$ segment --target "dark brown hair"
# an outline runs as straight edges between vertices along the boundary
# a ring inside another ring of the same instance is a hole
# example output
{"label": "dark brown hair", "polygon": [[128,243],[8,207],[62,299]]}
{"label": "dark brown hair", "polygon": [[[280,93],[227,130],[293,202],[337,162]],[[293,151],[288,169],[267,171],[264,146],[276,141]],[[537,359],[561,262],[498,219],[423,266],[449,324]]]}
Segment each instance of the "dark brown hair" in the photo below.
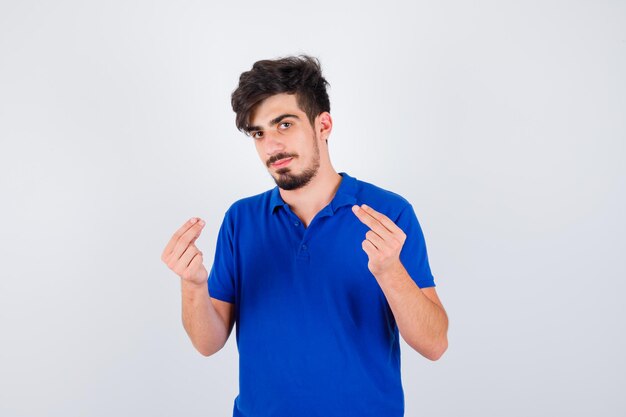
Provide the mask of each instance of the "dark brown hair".
{"label": "dark brown hair", "polygon": [[241,73],[239,80],[239,84],[232,94],[231,99],[232,108],[236,115],[236,125],[239,130],[247,133],[250,115],[256,105],[268,97],[281,93],[296,94],[297,103],[301,110],[305,112],[312,126],[316,117],[323,112],[330,112],[330,101],[325,87],[330,84],[322,77],[319,59],[305,55],[287,57],[274,60],[261,60],[254,63],[251,70]]}

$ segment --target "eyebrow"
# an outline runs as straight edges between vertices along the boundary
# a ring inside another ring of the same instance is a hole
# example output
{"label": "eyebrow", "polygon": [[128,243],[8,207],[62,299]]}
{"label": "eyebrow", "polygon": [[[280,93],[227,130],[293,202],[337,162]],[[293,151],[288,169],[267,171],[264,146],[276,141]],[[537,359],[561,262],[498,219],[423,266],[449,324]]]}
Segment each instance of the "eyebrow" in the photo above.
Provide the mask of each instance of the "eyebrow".
{"label": "eyebrow", "polygon": [[[284,119],[289,117],[294,118],[300,120],[300,119],[297,115],[291,114],[282,114],[275,118],[270,121],[269,124],[270,127],[275,125],[279,123]],[[246,130],[247,133],[254,131],[259,131],[264,129],[260,126],[247,126],[245,130]]]}

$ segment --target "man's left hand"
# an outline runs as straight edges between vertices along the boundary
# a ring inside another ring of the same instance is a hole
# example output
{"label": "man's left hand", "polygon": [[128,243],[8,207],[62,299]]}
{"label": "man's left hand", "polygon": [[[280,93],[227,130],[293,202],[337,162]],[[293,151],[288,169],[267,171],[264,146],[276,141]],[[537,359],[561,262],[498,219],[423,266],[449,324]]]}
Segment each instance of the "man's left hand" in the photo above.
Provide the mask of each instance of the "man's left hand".
{"label": "man's left hand", "polygon": [[362,243],[362,247],[369,259],[368,268],[377,279],[388,273],[403,269],[400,259],[400,254],[407,235],[391,220],[383,214],[376,211],[363,203],[360,207],[356,204],[352,208],[354,213],[360,221],[371,229],[366,233],[365,239]]}

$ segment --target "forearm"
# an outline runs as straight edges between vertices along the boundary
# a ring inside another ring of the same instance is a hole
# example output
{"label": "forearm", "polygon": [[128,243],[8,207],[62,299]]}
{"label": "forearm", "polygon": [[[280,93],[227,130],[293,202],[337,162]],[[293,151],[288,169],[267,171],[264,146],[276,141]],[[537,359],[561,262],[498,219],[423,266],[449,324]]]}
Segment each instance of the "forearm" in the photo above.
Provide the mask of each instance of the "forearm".
{"label": "forearm", "polygon": [[228,331],[227,327],[215,308],[212,303],[208,291],[207,284],[201,285],[192,284],[181,279],[182,307],[182,319],[184,327],[195,348],[203,355],[208,356],[213,354],[223,347],[228,337]]}
{"label": "forearm", "polygon": [[445,310],[427,297],[411,278],[401,263],[398,267],[377,278],[393,313],[400,333],[406,342],[414,349],[424,356],[432,360],[437,360],[447,348],[447,339],[448,319]]}

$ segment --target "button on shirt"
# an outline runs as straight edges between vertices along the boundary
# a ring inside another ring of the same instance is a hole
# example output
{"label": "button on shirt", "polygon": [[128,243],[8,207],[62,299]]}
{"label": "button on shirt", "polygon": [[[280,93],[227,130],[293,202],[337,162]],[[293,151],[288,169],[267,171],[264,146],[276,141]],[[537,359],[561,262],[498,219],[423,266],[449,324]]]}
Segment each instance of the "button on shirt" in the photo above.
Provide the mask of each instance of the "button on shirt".
{"label": "button on shirt", "polygon": [[234,417],[381,416],[403,416],[404,398],[400,375],[399,333],[392,312],[378,283],[367,267],[368,259],[361,246],[368,228],[356,218],[351,208],[354,204],[366,204],[392,219],[407,235],[400,258],[408,273],[420,288],[434,286],[423,234],[412,206],[400,196],[342,173],[342,181],[332,201],[320,211],[306,228],[282,199],[277,187],[264,193],[237,201],[227,211],[219,232],[214,262],[209,277],[208,286],[211,297],[235,304],[236,336],[239,353],[239,393],[234,403]]}

